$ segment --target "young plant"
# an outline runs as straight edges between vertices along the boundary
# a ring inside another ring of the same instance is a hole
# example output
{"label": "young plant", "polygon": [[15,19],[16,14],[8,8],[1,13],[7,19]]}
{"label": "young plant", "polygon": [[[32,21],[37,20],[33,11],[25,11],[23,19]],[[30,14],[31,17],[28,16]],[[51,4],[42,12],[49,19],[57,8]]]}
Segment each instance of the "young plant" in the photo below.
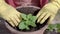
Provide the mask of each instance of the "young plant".
{"label": "young plant", "polygon": [[60,32],[60,24],[50,24],[47,29],[50,31],[56,30],[54,31]]}
{"label": "young plant", "polygon": [[27,14],[21,14],[22,20],[19,24],[19,26],[18,24],[19,29],[23,30],[24,29],[29,30],[30,29],[29,26],[36,27],[36,26],[35,22],[37,18],[35,18],[37,17],[32,15],[32,14],[25,15]]}

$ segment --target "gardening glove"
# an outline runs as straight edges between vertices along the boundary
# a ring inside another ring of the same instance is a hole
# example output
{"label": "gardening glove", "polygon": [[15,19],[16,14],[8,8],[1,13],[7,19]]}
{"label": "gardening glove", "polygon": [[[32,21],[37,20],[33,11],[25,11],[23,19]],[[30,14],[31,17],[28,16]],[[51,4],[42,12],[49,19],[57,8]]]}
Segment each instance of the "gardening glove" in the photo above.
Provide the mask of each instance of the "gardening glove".
{"label": "gardening glove", "polygon": [[17,10],[6,3],[5,2],[4,0],[0,0],[0,17],[1,17],[8,21],[9,25],[10,24],[14,27],[18,25],[18,24],[21,20],[20,14],[22,14],[17,11]]}
{"label": "gardening glove", "polygon": [[39,22],[41,24],[43,24],[48,17],[49,17],[48,23],[52,21],[60,8],[60,0],[51,0],[51,2],[47,4],[39,11],[37,15],[36,15],[38,20],[36,21]]}

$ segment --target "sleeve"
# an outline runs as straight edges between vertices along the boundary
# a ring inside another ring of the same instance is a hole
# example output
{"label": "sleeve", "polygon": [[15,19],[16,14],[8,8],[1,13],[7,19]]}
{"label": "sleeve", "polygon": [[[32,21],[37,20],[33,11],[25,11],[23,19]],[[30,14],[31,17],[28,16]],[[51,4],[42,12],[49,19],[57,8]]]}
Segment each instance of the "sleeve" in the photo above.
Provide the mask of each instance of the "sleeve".
{"label": "sleeve", "polygon": [[40,6],[41,8],[50,1],[46,0],[40,0]]}
{"label": "sleeve", "polygon": [[17,6],[14,4],[14,0],[5,0],[6,2],[7,3],[12,6],[15,7]]}

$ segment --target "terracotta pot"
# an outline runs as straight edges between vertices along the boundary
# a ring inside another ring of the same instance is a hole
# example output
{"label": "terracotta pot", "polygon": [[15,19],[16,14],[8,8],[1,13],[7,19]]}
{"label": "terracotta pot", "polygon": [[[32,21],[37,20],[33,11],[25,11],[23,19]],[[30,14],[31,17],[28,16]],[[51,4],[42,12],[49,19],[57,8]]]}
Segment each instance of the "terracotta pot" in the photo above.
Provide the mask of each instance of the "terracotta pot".
{"label": "terracotta pot", "polygon": [[46,25],[42,28],[36,31],[30,32],[23,32],[16,30],[13,28],[7,23],[5,23],[6,27],[14,34],[44,34],[44,32],[46,29],[48,25]]}
{"label": "terracotta pot", "polygon": [[[45,26],[40,29],[36,31],[30,32],[25,32],[19,31],[13,28],[7,23],[5,22],[6,27],[14,34],[43,34],[45,30],[47,27],[47,25],[43,25]],[[40,8],[33,6],[29,6],[21,7],[21,6],[17,8],[18,11],[23,11],[21,12],[25,11],[24,13],[29,14],[31,12],[27,12],[30,11],[31,11],[32,15],[35,11],[38,12],[37,10],[40,10]],[[28,8],[30,9],[27,9]],[[18,9],[19,9],[20,10],[18,10]],[[26,11],[26,10],[27,10],[27,11]]]}

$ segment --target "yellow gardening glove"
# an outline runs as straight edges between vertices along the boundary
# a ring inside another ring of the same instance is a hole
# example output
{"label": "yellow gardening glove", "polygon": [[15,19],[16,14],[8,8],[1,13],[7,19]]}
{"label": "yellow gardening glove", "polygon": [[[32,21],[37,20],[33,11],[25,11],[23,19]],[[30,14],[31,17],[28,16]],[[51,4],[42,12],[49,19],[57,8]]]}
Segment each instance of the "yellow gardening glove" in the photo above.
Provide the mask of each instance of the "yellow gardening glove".
{"label": "yellow gardening glove", "polygon": [[[60,8],[60,7],[59,3],[55,2],[56,1],[51,1],[51,2],[47,4],[39,11],[37,15],[36,15],[38,20],[36,21],[39,22],[41,24],[43,24],[48,17],[50,17],[48,21],[49,22],[51,22],[54,18]],[[60,1],[59,0],[59,2],[60,2]]]}
{"label": "yellow gardening glove", "polygon": [[8,21],[9,23],[10,24],[14,27],[18,25],[18,24],[21,20],[20,15],[22,13],[20,13],[14,8],[6,3],[5,2],[4,0],[0,0],[0,17],[1,17]]}

